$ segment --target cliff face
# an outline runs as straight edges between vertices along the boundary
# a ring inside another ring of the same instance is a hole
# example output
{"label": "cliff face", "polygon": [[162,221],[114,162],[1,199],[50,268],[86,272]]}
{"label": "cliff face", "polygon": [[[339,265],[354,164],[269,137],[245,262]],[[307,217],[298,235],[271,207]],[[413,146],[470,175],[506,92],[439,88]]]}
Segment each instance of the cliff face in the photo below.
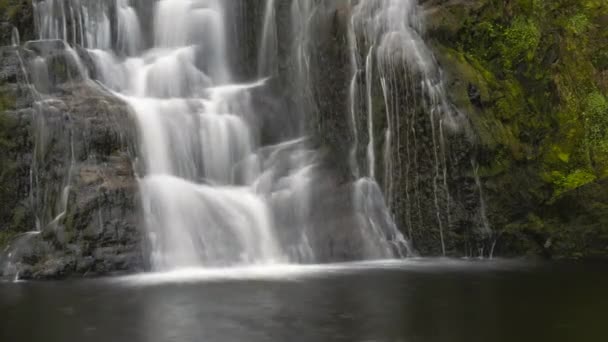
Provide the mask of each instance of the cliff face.
{"label": "cliff face", "polygon": [[[292,121],[304,119],[317,148],[323,151],[331,184],[346,194],[348,182],[355,180],[351,156],[353,143],[358,139],[355,159],[362,165],[370,135],[378,137],[373,149],[379,157],[373,166],[399,227],[412,239],[417,250],[424,256],[442,254],[442,239],[447,255],[487,255],[494,244],[494,255],[537,254],[554,257],[595,257],[608,255],[608,7],[603,0],[557,1],[517,0],[421,0],[426,23],[425,41],[431,46],[447,80],[447,92],[453,105],[466,115],[470,129],[445,133],[445,141],[435,141],[440,126],[429,120],[416,79],[407,68],[395,69],[390,85],[396,92],[386,101],[378,74],[372,77],[373,131],[367,130],[367,112],[361,109],[351,123],[350,84],[354,76],[349,43],[350,1],[322,1],[303,41],[294,41],[298,27],[291,20],[291,1],[277,1],[277,63],[274,77],[268,81],[280,100],[256,95],[256,105],[268,107],[268,113],[290,113],[282,116],[271,114],[261,124],[284,128],[285,137],[297,130]],[[61,41],[0,48],[0,246],[21,244],[26,247],[10,261],[23,277],[56,277],[74,274],[100,274],[144,268],[143,244],[138,227],[137,188],[132,166],[135,154],[128,106],[93,83],[80,78]],[[261,27],[262,6],[232,1],[244,24],[232,28],[239,54],[231,57],[244,81],[257,78],[259,32],[249,27]],[[18,27],[23,42],[34,37],[31,1],[0,0],[0,45],[11,45],[13,26]],[[42,56],[51,61],[47,66],[53,78],[39,98],[27,88],[27,81],[38,76],[24,72],[22,67]],[[305,51],[307,70],[301,70],[294,51]],[[387,149],[387,126],[393,126],[392,147]],[[261,137],[268,144],[281,140],[275,134]],[[38,235],[21,235],[38,227],[47,227]],[[360,72],[358,84],[365,87],[365,72]],[[364,106],[358,97],[353,103]]]}
{"label": "cliff face", "polygon": [[559,257],[584,257],[605,256],[608,252],[608,148],[608,5],[603,1],[590,0],[568,1],[533,1],[474,0],[470,1],[427,1],[428,37],[433,43],[439,59],[449,78],[449,88],[453,102],[468,113],[478,138],[477,157],[491,224],[499,234],[497,253],[511,255],[530,253]]}
{"label": "cliff face", "polygon": [[[0,63],[0,223],[0,246],[5,246],[16,232],[29,230],[26,226],[33,227],[33,216],[25,201],[29,192],[29,171],[33,146],[29,129],[30,115],[15,110],[20,107],[27,106],[29,96],[18,84],[18,76],[20,69],[19,60],[10,48],[4,47],[12,45],[13,27],[19,25],[27,32],[26,28],[33,29],[33,22],[31,18],[31,9],[28,5],[25,11],[22,3],[18,1],[2,0],[0,4]],[[29,15],[30,20],[28,25],[23,24]]]}
{"label": "cliff face", "polygon": [[[417,86],[418,76],[408,67],[397,68],[388,83],[395,91],[387,96],[376,70],[371,77],[371,97],[373,104],[373,131],[368,131],[364,94],[358,92],[355,105],[364,108],[356,114],[353,133],[347,88],[354,72],[349,60],[348,23],[353,10],[349,3],[332,2],[336,7],[325,6],[328,30],[312,40],[313,79],[317,112],[310,122],[321,148],[328,150],[328,161],[347,179],[353,170],[347,159],[354,140],[358,139],[357,160],[364,160],[371,133],[377,138],[374,143],[376,178],[381,185],[398,225],[413,241],[415,248],[423,255],[440,255],[443,247],[447,255],[493,255],[512,256],[530,254],[557,258],[602,257],[608,253],[607,143],[608,113],[608,5],[602,1],[589,0],[573,1],[426,0],[421,2],[425,30],[422,34],[442,69],[450,102],[468,118],[460,132],[436,133],[443,124],[431,122],[424,92]],[[359,65],[360,79],[365,79],[367,71]],[[392,129],[392,142],[385,134]],[[399,112],[397,119],[387,114]]]}

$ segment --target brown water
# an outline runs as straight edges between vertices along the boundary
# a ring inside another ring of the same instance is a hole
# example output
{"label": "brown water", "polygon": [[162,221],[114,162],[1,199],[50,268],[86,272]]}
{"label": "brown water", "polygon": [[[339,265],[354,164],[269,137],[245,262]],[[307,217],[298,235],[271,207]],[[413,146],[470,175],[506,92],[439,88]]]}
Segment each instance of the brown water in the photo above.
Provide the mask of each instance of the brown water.
{"label": "brown water", "polygon": [[419,260],[402,263],[378,263],[337,265],[326,267],[281,267],[246,270],[192,271],[166,275],[151,275],[106,279],[51,282],[0,283],[0,341],[133,341],[389,341],[449,341],[478,342],[501,341],[509,342],[540,341],[608,341],[608,264],[530,264],[500,261],[471,261]]}

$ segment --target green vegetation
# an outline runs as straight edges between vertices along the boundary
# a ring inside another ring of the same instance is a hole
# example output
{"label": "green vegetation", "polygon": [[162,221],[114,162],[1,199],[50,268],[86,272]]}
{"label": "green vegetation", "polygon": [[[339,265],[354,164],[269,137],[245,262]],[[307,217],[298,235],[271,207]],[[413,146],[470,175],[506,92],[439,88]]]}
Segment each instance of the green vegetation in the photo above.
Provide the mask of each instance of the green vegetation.
{"label": "green vegetation", "polygon": [[584,115],[587,139],[591,147],[596,148],[599,152],[608,153],[608,101],[606,97],[597,90],[586,97]]}
{"label": "green vegetation", "polygon": [[1,253],[4,249],[19,233],[15,232],[8,230],[10,231],[0,231],[0,251]]}
{"label": "green vegetation", "polygon": [[[606,222],[608,217],[608,200],[602,196],[594,196],[591,191],[608,192],[605,181],[608,177],[608,3],[604,0],[479,0],[447,4],[430,19],[431,32],[441,61],[451,77],[451,93],[457,105],[467,110],[480,139],[480,172],[488,189],[494,226],[503,232],[508,243],[520,244],[522,239],[533,240],[539,250],[551,249],[551,254],[570,257],[589,256],[583,247],[589,248],[590,238],[602,246],[589,249],[608,255],[608,239]],[[480,100],[473,104],[467,91],[471,87],[479,92]],[[550,248],[544,245],[547,240],[555,241]],[[587,220],[582,223],[580,215],[587,215]]]}
{"label": "green vegetation", "polygon": [[529,62],[533,60],[535,51],[539,44],[541,37],[541,33],[536,23],[528,18],[522,17],[517,17],[510,26],[505,29],[503,34],[502,41],[499,47],[500,51],[504,57],[503,59],[504,67],[508,69],[512,68],[515,63],[525,62]]}
{"label": "green vegetation", "polygon": [[[10,139],[9,134],[12,125],[10,118],[4,113],[8,110],[12,109],[14,106],[14,101],[0,89],[0,180],[3,180],[10,167],[7,156],[9,151],[13,144]],[[0,195],[8,185],[4,182],[0,182]]]}
{"label": "green vegetation", "polygon": [[30,8],[29,0],[0,0],[0,13],[2,13],[5,19],[11,21],[18,21],[19,19],[18,17],[24,14],[24,8]]}
{"label": "green vegetation", "polygon": [[34,34],[32,0],[0,0],[0,23],[4,21],[9,23],[17,28],[23,41],[26,40],[33,39]]}

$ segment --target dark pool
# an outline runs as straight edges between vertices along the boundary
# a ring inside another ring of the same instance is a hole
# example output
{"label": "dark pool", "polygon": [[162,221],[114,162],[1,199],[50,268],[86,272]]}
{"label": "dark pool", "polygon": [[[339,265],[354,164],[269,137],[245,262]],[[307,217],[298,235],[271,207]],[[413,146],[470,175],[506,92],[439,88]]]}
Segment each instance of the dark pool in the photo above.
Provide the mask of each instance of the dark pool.
{"label": "dark pool", "polygon": [[228,270],[194,270],[168,274],[57,282],[0,282],[0,341],[134,341],[405,341],[521,342],[526,341],[608,341],[608,265],[583,263],[536,263],[509,261],[416,260],[405,262],[385,262],[301,267],[283,266]]}

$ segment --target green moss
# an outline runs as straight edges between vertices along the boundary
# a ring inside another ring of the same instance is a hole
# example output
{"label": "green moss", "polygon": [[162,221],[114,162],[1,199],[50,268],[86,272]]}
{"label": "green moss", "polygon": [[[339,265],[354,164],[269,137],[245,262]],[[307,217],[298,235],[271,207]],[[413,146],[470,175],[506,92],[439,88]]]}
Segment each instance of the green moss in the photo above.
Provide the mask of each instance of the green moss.
{"label": "green moss", "polygon": [[0,231],[0,252],[4,250],[4,249],[19,233],[12,231],[8,230],[6,231]]}
{"label": "green moss", "polygon": [[569,191],[574,190],[592,182],[594,182],[597,178],[595,174],[589,170],[577,169],[569,173],[565,174],[561,171],[553,171],[544,175],[545,180],[554,184],[555,188],[554,199]]}
{"label": "green moss", "polygon": [[592,172],[585,170],[576,170],[569,174],[562,179],[557,182],[563,191],[567,191],[575,189],[592,182],[596,180],[596,176]]}
{"label": "green moss", "polygon": [[10,157],[12,150],[15,146],[14,139],[14,130],[15,122],[10,116],[6,115],[6,110],[11,110],[15,108],[15,101],[4,89],[2,84],[0,84],[0,250],[4,244],[8,243],[17,232],[22,231],[26,216],[25,209],[16,207],[13,199],[16,190],[14,179],[16,170],[15,163]]}
{"label": "green moss", "polygon": [[603,153],[608,153],[608,101],[604,95],[597,91],[595,91],[588,95],[584,104],[584,112],[586,133],[589,144],[593,147],[597,148]]}
{"label": "green moss", "polygon": [[5,18],[10,21],[16,21],[23,10],[23,8],[29,6],[27,0],[0,0],[0,13],[3,13]]}
{"label": "green moss", "polygon": [[8,161],[6,158],[8,151],[13,145],[9,136],[11,130],[12,124],[11,120],[5,114],[6,111],[14,108],[14,100],[3,91],[2,91],[0,83],[0,193],[7,185],[1,182],[8,171],[10,169]]}
{"label": "green moss", "polygon": [[535,52],[539,44],[541,37],[541,33],[537,25],[530,19],[522,17],[516,17],[511,26],[504,31],[503,38],[500,48],[503,57],[504,67],[508,69],[512,68],[514,65],[522,61],[531,61],[534,57]]}
{"label": "green moss", "polygon": [[590,26],[590,22],[588,17],[584,14],[580,13],[575,15],[568,20],[567,29],[571,31],[572,33],[577,35],[585,33]]}
{"label": "green moss", "polygon": [[[608,198],[589,200],[595,193],[584,189],[592,189],[599,193],[608,193],[608,7],[606,0],[513,0],[477,0],[478,6],[465,16],[449,20],[461,20],[460,24],[446,25],[458,31],[436,37],[439,59],[450,77],[449,90],[456,105],[468,113],[480,141],[479,174],[488,186],[489,212],[495,212],[501,223],[492,225],[507,235],[513,244],[536,253],[547,251],[543,245],[549,237],[553,240],[552,253],[566,255],[588,254],[583,248],[591,249],[608,254],[608,245],[600,233],[608,224]],[[470,84],[480,91],[481,103],[471,103],[466,90]],[[580,211],[565,209],[568,205],[584,207]],[[600,242],[591,244],[592,238]]]}
{"label": "green moss", "polygon": [[34,39],[34,27],[33,8],[31,0],[0,0],[0,21],[4,21],[8,22],[18,29],[22,40],[23,41]]}

